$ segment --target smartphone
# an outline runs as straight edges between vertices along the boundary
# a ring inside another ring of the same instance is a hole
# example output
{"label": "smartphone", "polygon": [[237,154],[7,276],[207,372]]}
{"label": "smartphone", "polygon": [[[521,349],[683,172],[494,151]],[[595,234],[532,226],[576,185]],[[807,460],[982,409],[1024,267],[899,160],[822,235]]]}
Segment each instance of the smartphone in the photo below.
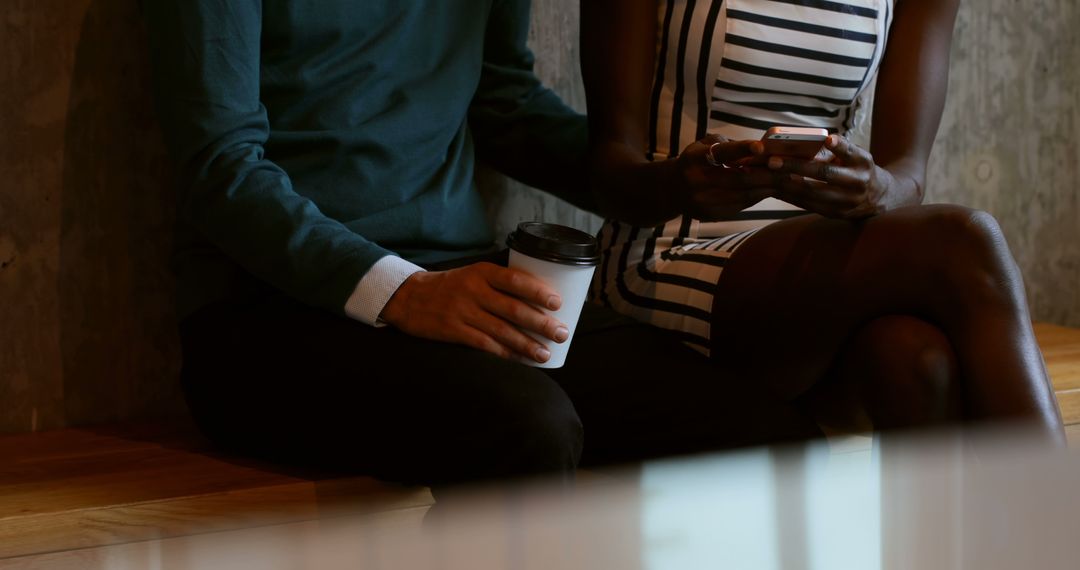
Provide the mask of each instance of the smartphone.
{"label": "smartphone", "polygon": [[773,155],[802,158],[809,160],[814,159],[822,149],[829,134],[826,129],[816,128],[788,127],[775,126],[768,129],[761,139],[764,145],[764,155],[769,156]]}

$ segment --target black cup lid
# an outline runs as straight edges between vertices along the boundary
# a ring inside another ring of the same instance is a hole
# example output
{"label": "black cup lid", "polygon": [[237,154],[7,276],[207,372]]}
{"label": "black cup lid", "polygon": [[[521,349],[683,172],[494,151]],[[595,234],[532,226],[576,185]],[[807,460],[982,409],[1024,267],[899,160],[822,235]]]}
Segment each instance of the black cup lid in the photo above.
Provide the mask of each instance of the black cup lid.
{"label": "black cup lid", "polygon": [[527,256],[543,260],[567,265],[596,266],[600,261],[599,244],[594,236],[576,229],[559,225],[540,222],[524,222],[519,224],[516,230],[510,233],[507,239],[507,246]]}

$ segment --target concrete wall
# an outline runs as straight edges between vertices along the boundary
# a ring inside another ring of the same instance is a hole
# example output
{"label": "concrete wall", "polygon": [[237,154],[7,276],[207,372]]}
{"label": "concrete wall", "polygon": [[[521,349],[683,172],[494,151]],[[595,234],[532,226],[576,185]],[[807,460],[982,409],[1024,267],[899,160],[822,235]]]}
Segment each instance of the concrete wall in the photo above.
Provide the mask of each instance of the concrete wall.
{"label": "concrete wall", "polygon": [[[0,14],[0,146],[0,432],[27,431],[183,411],[176,387],[178,360],[166,262],[172,214],[165,159],[149,103],[142,35],[134,0],[7,0]],[[1073,0],[977,0],[964,4],[958,29],[948,107],[932,166],[931,199],[975,205],[998,215],[1027,277],[1035,318],[1080,326],[1080,255],[1078,195],[1080,72],[1080,14]],[[577,0],[536,0],[533,41],[539,55],[538,72],[579,109],[584,109],[577,63]],[[522,219],[548,219],[592,229],[599,221],[559,202],[488,174],[482,179],[500,235]]]}
{"label": "concrete wall", "polygon": [[970,0],[963,3],[953,49],[948,103],[931,163],[930,200],[957,203],[985,209],[998,218],[1024,274],[1034,319],[1080,327],[1080,100],[1080,5],[1074,0]]}

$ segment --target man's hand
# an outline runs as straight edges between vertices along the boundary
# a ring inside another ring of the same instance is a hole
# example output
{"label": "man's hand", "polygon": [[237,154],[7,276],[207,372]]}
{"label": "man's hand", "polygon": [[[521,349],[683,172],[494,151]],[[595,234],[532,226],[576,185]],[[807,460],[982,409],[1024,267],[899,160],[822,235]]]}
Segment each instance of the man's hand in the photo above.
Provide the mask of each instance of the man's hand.
{"label": "man's hand", "polygon": [[567,326],[541,311],[537,306],[556,311],[563,303],[558,292],[536,278],[524,272],[487,263],[479,263],[448,271],[415,273],[404,282],[383,309],[380,319],[408,334],[419,337],[469,346],[506,358],[518,355],[543,363],[550,359],[550,352],[541,344],[522,331],[527,330],[560,343],[565,341],[569,334]]}

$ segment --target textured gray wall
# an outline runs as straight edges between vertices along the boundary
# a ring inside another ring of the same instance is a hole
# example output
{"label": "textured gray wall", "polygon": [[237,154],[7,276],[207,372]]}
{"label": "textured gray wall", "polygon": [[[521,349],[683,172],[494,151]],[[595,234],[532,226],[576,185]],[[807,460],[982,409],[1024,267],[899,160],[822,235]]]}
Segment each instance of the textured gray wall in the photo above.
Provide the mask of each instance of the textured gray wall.
{"label": "textured gray wall", "polygon": [[[0,13],[0,238],[0,432],[27,431],[180,411],[176,388],[178,360],[166,264],[172,199],[166,190],[165,161],[148,102],[143,44],[134,0],[6,0]],[[949,105],[932,166],[931,199],[975,205],[998,215],[1027,277],[1036,319],[1080,325],[1080,251],[1077,202],[1080,147],[1077,140],[1080,69],[1080,16],[1074,0],[967,0],[962,11],[954,53]],[[578,0],[535,0],[533,42],[538,54],[538,72],[576,107],[584,108],[578,64]],[[501,235],[519,220],[545,219],[595,230],[598,219],[488,173],[483,182]]]}
{"label": "textured gray wall", "polygon": [[1080,142],[1080,8],[1075,0],[968,0],[963,6],[955,37],[951,69],[949,101],[931,163],[930,200],[970,205],[989,211],[998,218],[1024,274],[1035,319],[1080,327]]}

